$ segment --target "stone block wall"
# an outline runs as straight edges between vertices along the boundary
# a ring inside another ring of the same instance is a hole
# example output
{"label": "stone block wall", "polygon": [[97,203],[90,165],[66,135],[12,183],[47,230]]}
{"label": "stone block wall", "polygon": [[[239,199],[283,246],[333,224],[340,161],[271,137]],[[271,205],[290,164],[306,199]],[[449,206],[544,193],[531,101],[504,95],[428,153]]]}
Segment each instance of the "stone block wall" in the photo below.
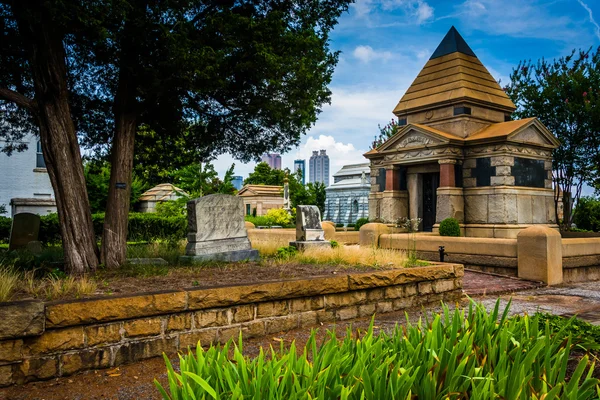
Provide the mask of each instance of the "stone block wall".
{"label": "stone block wall", "polygon": [[0,304],[0,386],[70,375],[83,370],[112,367],[194,347],[199,342],[204,345],[236,339],[240,332],[247,338],[317,325],[322,322],[331,322],[370,316],[374,313],[383,313],[440,301],[454,301],[462,296],[462,279],[464,272],[462,265],[444,264],[433,266],[361,273],[301,280],[294,280],[247,285],[138,294],[127,296],[47,303],[31,301]]}

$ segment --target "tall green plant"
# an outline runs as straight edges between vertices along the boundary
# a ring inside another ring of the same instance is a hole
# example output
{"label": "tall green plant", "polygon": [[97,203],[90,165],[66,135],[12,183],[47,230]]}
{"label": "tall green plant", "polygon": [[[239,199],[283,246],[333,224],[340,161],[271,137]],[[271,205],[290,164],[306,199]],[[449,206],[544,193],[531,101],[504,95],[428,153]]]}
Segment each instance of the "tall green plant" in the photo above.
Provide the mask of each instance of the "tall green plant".
{"label": "tall green plant", "polygon": [[244,358],[241,334],[237,345],[230,341],[221,348],[212,346],[206,351],[200,346],[180,358],[180,372],[176,371],[167,356],[168,388],[154,381],[164,399],[411,399],[509,399],[513,400],[544,399],[597,399],[600,394],[599,380],[593,377],[595,365],[588,355],[583,356],[571,373],[568,364],[573,348],[599,347],[582,339],[563,336],[565,332],[552,330],[548,322],[540,330],[537,317],[508,318],[509,305],[500,313],[499,300],[493,311],[487,312],[484,306],[471,301],[468,309],[450,311],[447,306],[443,306],[443,312],[416,324],[407,323],[404,328],[396,327],[391,334],[374,334],[373,322],[365,333],[355,334],[348,328],[345,339],[337,340],[335,332],[328,332],[327,339],[319,347],[314,330],[305,347],[298,352],[293,342],[288,350],[282,344],[278,351],[271,348],[267,357],[262,349],[256,358]]}

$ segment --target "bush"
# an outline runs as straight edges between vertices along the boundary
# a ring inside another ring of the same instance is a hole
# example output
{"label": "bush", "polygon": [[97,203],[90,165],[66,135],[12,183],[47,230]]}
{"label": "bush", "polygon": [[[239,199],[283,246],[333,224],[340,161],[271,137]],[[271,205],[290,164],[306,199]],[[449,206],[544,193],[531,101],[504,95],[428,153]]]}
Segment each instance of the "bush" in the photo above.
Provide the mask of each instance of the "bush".
{"label": "bush", "polygon": [[355,230],[358,231],[359,231],[361,227],[369,222],[368,218],[358,218],[355,224]]}
{"label": "bush", "polygon": [[576,206],[574,212],[573,222],[576,224],[577,228],[589,231],[600,232],[600,199],[596,199],[592,197],[581,197]]}
{"label": "bush", "polygon": [[298,252],[297,248],[293,246],[289,246],[285,247],[282,247],[277,249],[277,257],[281,259],[289,259],[296,255]]}
{"label": "bush", "polygon": [[286,210],[279,208],[271,209],[267,211],[266,217],[273,221],[273,225],[286,226],[292,224],[292,217]]}
{"label": "bush", "polygon": [[344,227],[344,224],[338,223],[336,223],[335,226],[336,228],[340,228]]}
{"label": "bush", "polygon": [[331,244],[331,248],[337,248],[339,247],[339,243],[337,241],[333,240],[331,240],[330,243]]}
{"label": "bush", "polygon": [[0,243],[8,243],[10,236],[10,232],[12,223],[12,219],[11,218],[5,217],[0,216]]}
{"label": "bush", "polygon": [[570,358],[572,351],[584,345],[577,345],[547,324],[539,329],[539,317],[508,318],[508,307],[501,314],[498,301],[493,311],[487,313],[485,306],[472,301],[468,309],[451,311],[444,305],[442,312],[414,325],[398,326],[389,334],[382,330],[376,335],[372,323],[366,332],[358,332],[348,329],[344,339],[338,340],[334,330],[322,342],[314,329],[304,348],[297,352],[294,341],[287,350],[282,340],[279,351],[270,350],[266,356],[262,349],[256,359],[243,356],[241,334],[237,345],[230,340],[224,347],[212,346],[206,351],[199,344],[196,351],[180,356],[179,371],[174,370],[168,356],[164,356],[169,384],[166,390],[156,379],[156,385],[164,399],[230,399],[234,398],[297,399],[317,398],[324,399],[537,399],[597,399],[600,392],[599,380],[593,377],[595,365],[586,354],[578,360]]}
{"label": "bush", "polygon": [[439,234],[442,236],[453,236],[457,237],[461,236],[460,228],[459,223],[456,219],[452,218],[446,218],[440,223],[439,230]]}
{"label": "bush", "polygon": [[[157,215],[156,213],[129,213],[128,234],[127,241],[155,241],[160,240],[173,241],[177,241],[185,238],[187,234],[187,217],[182,215],[169,217]],[[61,242],[61,237],[57,213],[40,217],[40,227],[39,240],[45,244],[56,244]],[[101,240],[104,220],[104,213],[92,214],[92,219],[95,233],[97,240]]]}

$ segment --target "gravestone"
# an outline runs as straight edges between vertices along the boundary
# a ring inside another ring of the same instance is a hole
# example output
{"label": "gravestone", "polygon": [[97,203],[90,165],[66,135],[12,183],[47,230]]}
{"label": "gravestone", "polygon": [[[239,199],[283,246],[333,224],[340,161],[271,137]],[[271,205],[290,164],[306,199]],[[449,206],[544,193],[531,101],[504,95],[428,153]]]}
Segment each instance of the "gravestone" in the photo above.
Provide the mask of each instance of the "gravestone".
{"label": "gravestone", "polygon": [[290,243],[290,245],[295,247],[299,250],[303,250],[307,248],[320,247],[330,247],[331,243],[325,240],[324,233],[321,223],[321,218],[320,211],[317,206],[298,205],[296,209],[296,241]]}
{"label": "gravestone", "polygon": [[40,224],[40,219],[39,215],[30,213],[19,213],[14,215],[12,223],[9,245],[9,249],[10,251],[18,249],[26,248],[29,243],[39,240],[38,239]]}
{"label": "gravestone", "polygon": [[248,237],[244,219],[244,205],[242,197],[220,194],[213,194],[189,201],[187,205],[188,221],[188,243],[186,247],[186,255],[182,257],[182,261],[207,261],[211,260],[226,261],[258,260],[258,250],[252,249]]}

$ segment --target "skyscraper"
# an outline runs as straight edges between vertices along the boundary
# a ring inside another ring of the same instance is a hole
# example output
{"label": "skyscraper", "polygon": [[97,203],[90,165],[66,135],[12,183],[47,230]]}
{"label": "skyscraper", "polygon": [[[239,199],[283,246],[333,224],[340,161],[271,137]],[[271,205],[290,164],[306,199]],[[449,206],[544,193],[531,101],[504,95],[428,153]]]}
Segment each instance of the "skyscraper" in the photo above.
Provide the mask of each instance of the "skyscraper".
{"label": "skyscraper", "polygon": [[272,169],[276,169],[281,170],[281,156],[278,154],[274,154],[268,153],[263,155],[261,158],[262,162],[266,162]]}
{"label": "skyscraper", "polygon": [[243,184],[243,177],[241,176],[233,176],[232,181],[232,183],[235,188],[235,189],[239,191],[242,188]]}
{"label": "skyscraper", "polygon": [[300,171],[302,176],[301,181],[303,185],[306,183],[306,171],[305,160],[303,159],[298,159],[294,161],[294,168],[293,173]]}
{"label": "skyscraper", "polygon": [[320,182],[324,183],[327,188],[329,185],[329,158],[326,154],[326,150],[320,150],[320,152],[314,150],[309,162],[309,182]]}

